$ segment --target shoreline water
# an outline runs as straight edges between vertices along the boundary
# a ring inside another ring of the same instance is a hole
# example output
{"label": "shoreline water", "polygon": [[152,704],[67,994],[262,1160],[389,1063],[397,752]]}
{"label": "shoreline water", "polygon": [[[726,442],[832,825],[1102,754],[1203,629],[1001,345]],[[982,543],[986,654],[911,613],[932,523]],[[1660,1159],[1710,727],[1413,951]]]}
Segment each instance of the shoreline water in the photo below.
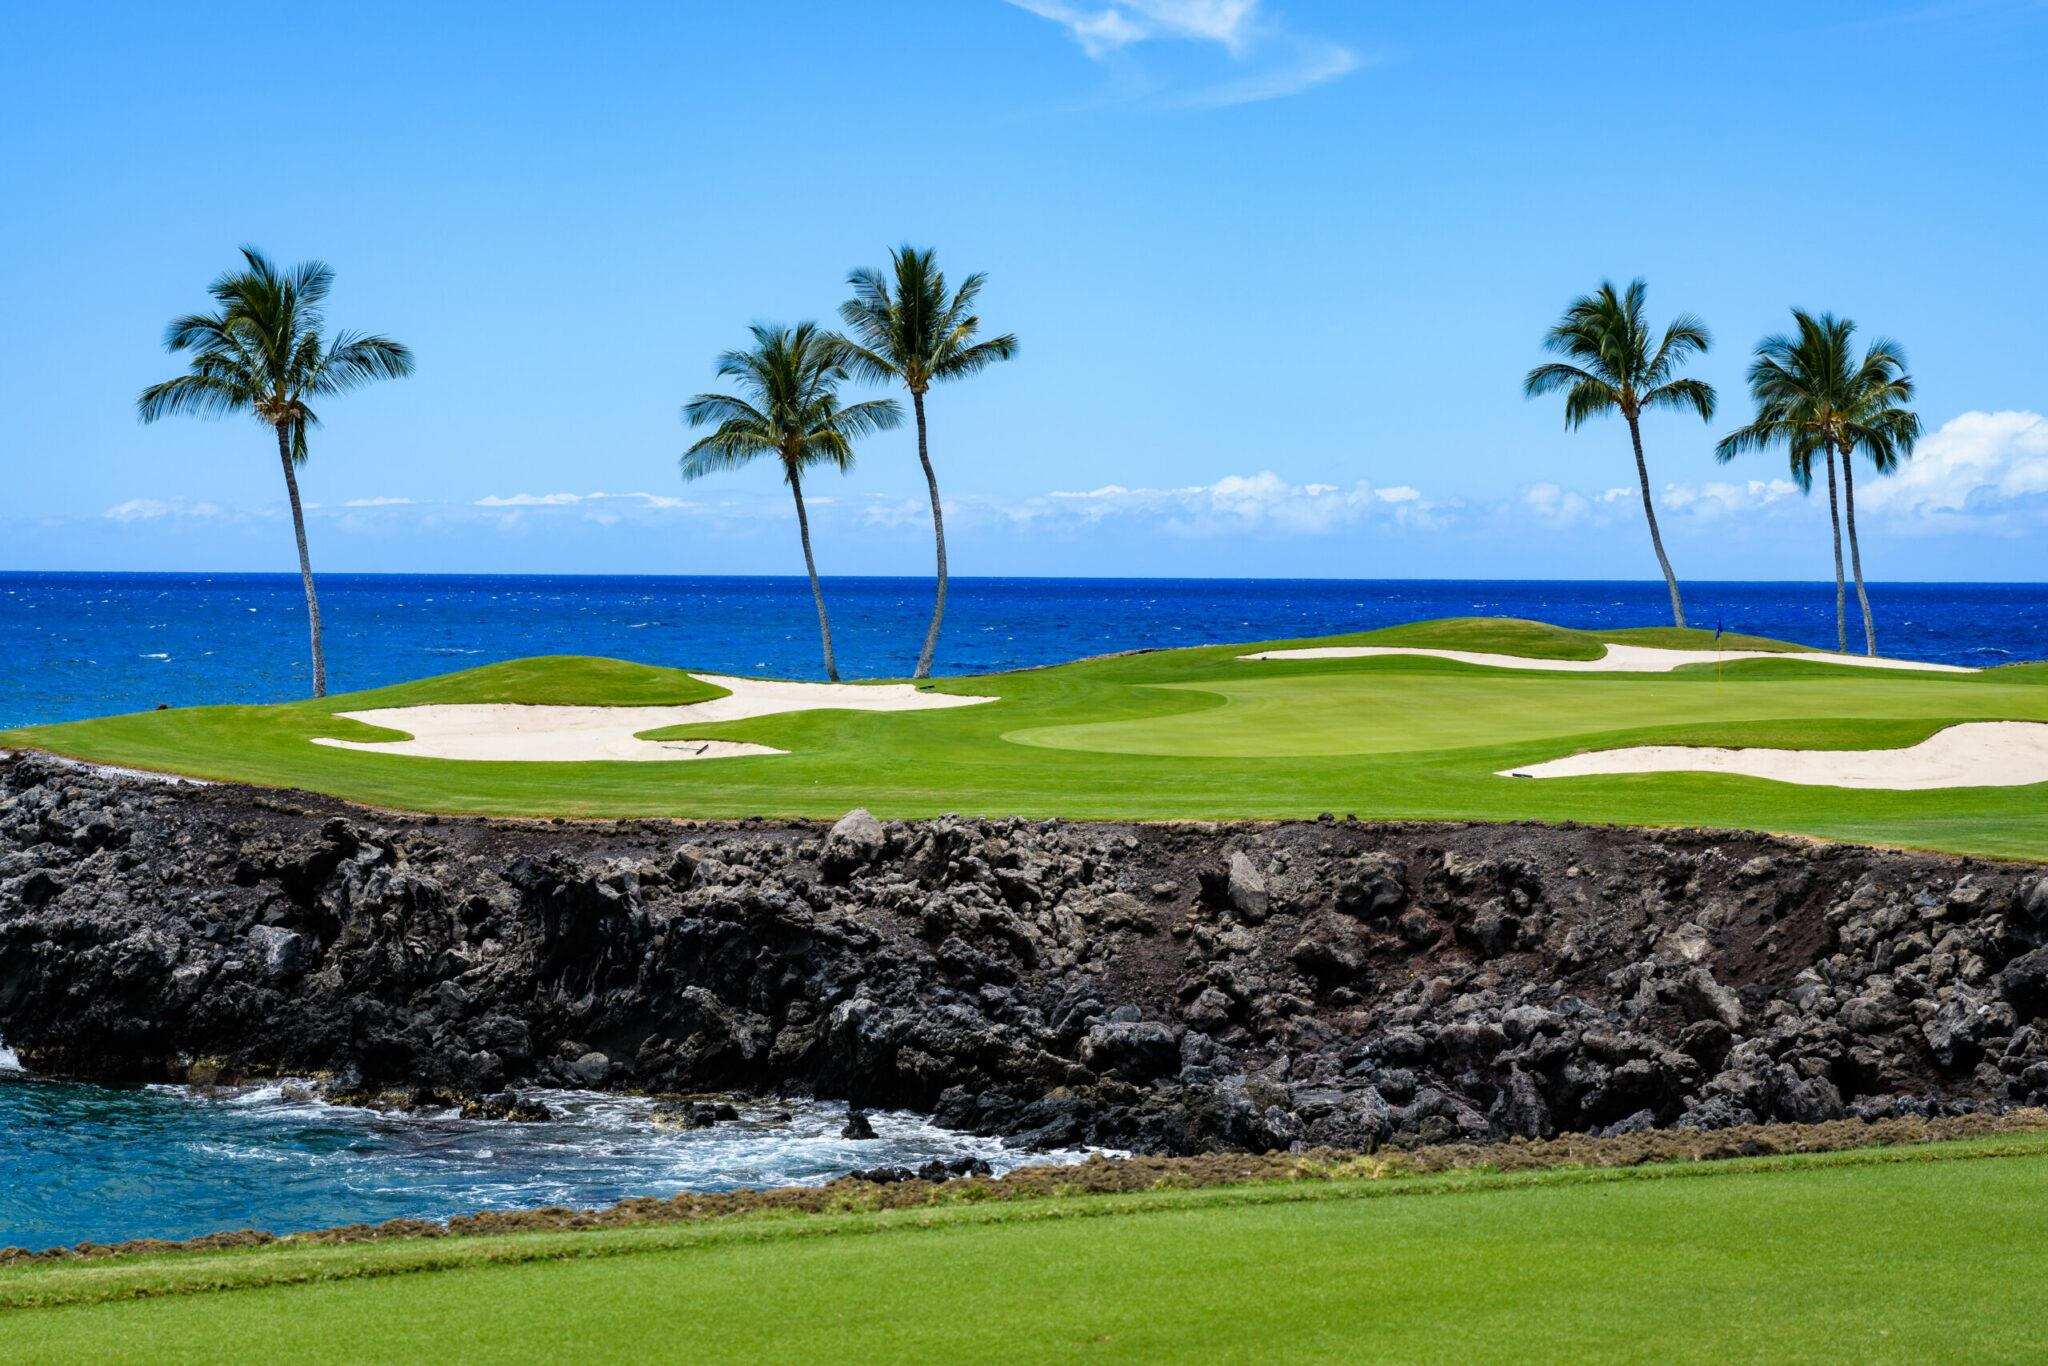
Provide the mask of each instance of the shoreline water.
{"label": "shoreline water", "polygon": [[632,1198],[820,1185],[858,1170],[941,1162],[985,1165],[997,1175],[1028,1163],[1073,1163],[1089,1154],[1084,1148],[1030,1151],[946,1129],[915,1113],[889,1110],[867,1112],[874,1139],[846,1139],[845,1102],[730,1094],[739,1118],[702,1128],[666,1128],[654,1122],[659,1098],[629,1093],[535,1088],[520,1096],[549,1110],[548,1120],[465,1119],[456,1109],[382,1110],[325,1099],[286,1078],[211,1088],[168,1084],[108,1087],[7,1070],[0,1049],[0,1135],[9,1144],[13,1173],[0,1194],[0,1248],[48,1249],[149,1238],[185,1240],[236,1228],[281,1235],[396,1219],[427,1220],[565,1206],[587,1208]]}
{"label": "shoreline water", "polygon": [[[604,655],[743,676],[820,677],[815,616],[804,579],[732,577],[321,575],[333,690],[379,686],[509,658],[556,653]],[[1670,612],[1662,583],[1573,581],[1047,579],[955,578],[937,668],[950,675],[996,672],[1133,649],[1322,636],[1441,616],[1518,615],[1586,629],[1659,624]],[[305,694],[304,602],[296,575],[0,574],[0,655],[16,666],[0,674],[0,727],[53,722],[172,705],[279,701]],[[1882,653],[1979,667],[2048,657],[2048,584],[1879,584],[1872,587]],[[931,603],[928,579],[826,579],[842,667],[849,678],[907,675]],[[1688,587],[1694,624],[1834,647],[1831,584],[1703,583]]]}

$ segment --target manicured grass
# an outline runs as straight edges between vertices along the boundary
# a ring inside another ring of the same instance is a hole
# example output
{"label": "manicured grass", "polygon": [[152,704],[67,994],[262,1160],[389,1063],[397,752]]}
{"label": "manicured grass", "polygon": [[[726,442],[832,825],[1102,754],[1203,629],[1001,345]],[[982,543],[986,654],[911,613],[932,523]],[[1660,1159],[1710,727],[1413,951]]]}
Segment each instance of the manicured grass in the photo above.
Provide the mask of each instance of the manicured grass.
{"label": "manicured grass", "polygon": [[1472,1172],[1394,1180],[1223,1188],[846,1215],[748,1218],[724,1224],[179,1255],[0,1272],[0,1303],[75,1302],[0,1313],[0,1354],[23,1359],[280,1357],[296,1359],[602,1359],[1175,1359],[1908,1360],[2034,1356],[2048,1333],[2048,1138],[2021,1134],[1918,1147],[1606,1171]]}
{"label": "manicured grass", "polygon": [[[1803,661],[1751,660],[1656,675],[1557,674],[1491,669],[1420,658],[1244,662],[1247,651],[1296,644],[1405,644],[1592,659],[1605,641],[1711,647],[1712,634],[1656,628],[1594,634],[1529,622],[1459,619],[1310,642],[1270,642],[1121,656],[986,677],[940,680],[939,690],[1000,698],[990,705],[916,714],[813,712],[657,732],[663,737],[749,739],[790,753],[693,763],[466,764],[312,746],[311,737],[393,738],[333,712],[432,701],[688,701],[702,685],[674,671],[574,657],[527,660],[367,693],[274,707],[193,707],[0,734],[0,744],[31,745],[95,761],[322,792],[382,807],[501,815],[833,818],[858,805],[889,818],[969,814],[1111,819],[1299,818],[1327,811],[1375,819],[1526,819],[1733,827],[2013,857],[2048,857],[2048,786],[1909,792],[1848,791],[1711,775],[1663,774],[1536,781],[1499,778],[1496,771],[1590,749],[1650,743],[1862,748],[1910,745],[1957,721],[2048,720],[2048,669],[2036,664],[1964,675],[1859,670]],[[1792,649],[1783,643],[1724,636],[1724,649]]]}

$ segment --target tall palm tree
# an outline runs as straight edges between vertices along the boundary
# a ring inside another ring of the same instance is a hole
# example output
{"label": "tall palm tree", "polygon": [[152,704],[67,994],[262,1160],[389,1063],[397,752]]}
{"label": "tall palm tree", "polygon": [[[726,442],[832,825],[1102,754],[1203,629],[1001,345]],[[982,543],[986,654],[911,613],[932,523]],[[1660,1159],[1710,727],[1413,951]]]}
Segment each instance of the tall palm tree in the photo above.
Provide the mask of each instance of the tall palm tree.
{"label": "tall palm tree", "polygon": [[1878,338],[1869,347],[1850,378],[1847,399],[1834,436],[1842,461],[1845,517],[1853,572],[1866,639],[1866,655],[1877,655],[1873,619],[1864,577],[1856,519],[1853,471],[1854,455],[1861,450],[1879,475],[1892,473],[1912,452],[1922,430],[1918,416],[1905,406],[1913,397],[1915,387],[1901,349],[1890,339]]}
{"label": "tall palm tree", "polygon": [[1717,402],[1713,388],[1703,381],[1677,376],[1685,360],[1710,348],[1711,336],[1702,322],[1688,313],[1676,317],[1656,340],[1645,317],[1646,282],[1638,278],[1619,294],[1611,281],[1603,281],[1596,293],[1576,299],[1544,339],[1545,349],[1568,358],[1568,362],[1550,362],[1532,369],[1525,378],[1525,395],[1531,398],[1564,389],[1566,427],[1575,431],[1589,416],[1618,411],[1626,422],[1631,438],[1643,507],[1654,551],[1668,587],[1675,626],[1686,626],[1679,586],[1663,544],[1655,512],[1640,430],[1641,414],[1655,408],[1691,409],[1710,422]]}
{"label": "tall palm tree", "polygon": [[[1749,388],[1757,410],[1754,420],[1726,436],[1716,447],[1717,458],[1725,462],[1744,452],[1783,444],[1789,452],[1793,477],[1803,489],[1811,490],[1815,458],[1826,462],[1835,568],[1837,647],[1847,651],[1846,594],[1842,547],[1843,510],[1837,495],[1845,495],[1852,566],[1869,654],[1875,654],[1875,635],[1854,520],[1853,455],[1861,449],[1880,473],[1889,473],[1913,449],[1920,432],[1919,418],[1904,406],[1915,392],[1901,350],[1890,340],[1877,339],[1858,360],[1853,349],[1854,322],[1826,313],[1816,316],[1794,308],[1796,335],[1771,335],[1758,345],[1749,373]],[[1842,470],[1838,489],[1837,460]]]}
{"label": "tall palm tree", "polygon": [[881,399],[840,407],[836,389],[847,377],[839,341],[808,321],[792,329],[755,323],[752,349],[725,352],[716,363],[717,375],[735,381],[743,396],[709,393],[696,395],[682,411],[690,426],[714,426],[714,430],[694,443],[680,460],[683,477],[690,480],[744,465],[766,455],[778,461],[794,500],[804,559],[818,617],[826,676],[839,681],[828,615],[815,564],[802,488],[803,472],[819,465],[846,471],[853,463],[855,438],[900,424],[902,412],[893,400]]}
{"label": "tall palm tree", "polygon": [[916,424],[919,460],[928,486],[936,547],[936,603],[913,675],[921,679],[930,675],[947,598],[948,570],[940,495],[928,447],[925,396],[932,384],[965,377],[1017,354],[1018,340],[1011,333],[976,341],[980,322],[973,305],[987,278],[979,273],[968,276],[951,295],[930,249],[920,251],[906,244],[893,251],[890,270],[857,269],[847,276],[854,295],[839,310],[851,337],[841,339],[851,368],[864,378],[880,382],[900,381],[911,394]]}
{"label": "tall palm tree", "polygon": [[406,346],[383,337],[343,331],[325,339],[322,306],[333,284],[333,271],[324,263],[312,260],[282,272],[254,248],[244,246],[244,267],[224,273],[208,289],[218,310],[177,318],[166,328],[165,345],[173,353],[191,352],[189,372],[146,388],[138,398],[138,415],[145,424],[174,413],[210,417],[247,412],[274,429],[294,530],[309,619],[313,697],[326,695],[326,673],[321,621],[296,473],[308,456],[307,432],[320,421],[309,404],[310,399],[344,393],[376,380],[409,375],[415,362]]}

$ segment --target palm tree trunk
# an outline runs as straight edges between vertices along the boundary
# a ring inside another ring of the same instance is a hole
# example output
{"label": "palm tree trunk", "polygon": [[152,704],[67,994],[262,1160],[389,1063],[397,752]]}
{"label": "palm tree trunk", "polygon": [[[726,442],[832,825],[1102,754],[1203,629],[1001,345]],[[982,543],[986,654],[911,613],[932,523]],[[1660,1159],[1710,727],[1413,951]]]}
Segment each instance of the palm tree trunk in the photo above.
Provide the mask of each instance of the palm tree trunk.
{"label": "palm tree trunk", "polygon": [[1831,442],[1827,449],[1827,465],[1830,515],[1832,529],[1835,578],[1835,607],[1838,652],[1847,653],[1846,620],[1846,601],[1842,529],[1838,498],[1835,452]]}
{"label": "palm tree trunk", "polygon": [[936,592],[934,609],[913,676],[921,680],[930,676],[947,598],[948,570],[941,502],[934,470],[928,454],[926,415],[923,394],[913,390],[913,402],[917,431],[919,459],[928,485],[936,547]]}
{"label": "palm tree trunk", "polygon": [[839,679],[829,620],[814,559],[808,525],[807,514],[798,475],[793,469],[789,471],[789,483],[793,493],[806,569],[818,616],[825,670],[829,680],[837,683]]}
{"label": "palm tree trunk", "polygon": [[1644,510],[1654,550],[1668,588],[1675,626],[1683,629],[1686,624],[1679,586],[1664,547],[1653,503],[1651,487],[1637,420],[1632,413],[1628,421]]}
{"label": "palm tree trunk", "polygon": [[1853,481],[1853,449],[1845,448],[1842,452],[1842,470],[1845,514],[1852,569],[1866,640],[1866,654],[1872,657],[1876,655],[1874,625],[1860,558],[1860,546],[1856,526]]}
{"label": "palm tree trunk", "polygon": [[275,427],[296,541],[300,569],[309,618],[312,673],[312,696],[318,698],[326,695],[326,674],[321,615],[310,560],[301,500],[296,480],[290,432],[287,424],[279,424]]}

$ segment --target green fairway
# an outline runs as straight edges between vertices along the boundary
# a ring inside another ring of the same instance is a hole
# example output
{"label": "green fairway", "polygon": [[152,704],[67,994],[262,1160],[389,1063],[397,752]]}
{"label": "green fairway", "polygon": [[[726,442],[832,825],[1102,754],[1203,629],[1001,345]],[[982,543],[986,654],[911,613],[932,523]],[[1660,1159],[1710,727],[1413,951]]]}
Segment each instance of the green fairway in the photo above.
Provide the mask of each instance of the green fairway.
{"label": "green fairway", "polygon": [[[1735,827],[2015,857],[2048,857],[2048,786],[1862,792],[1693,773],[1518,781],[1497,771],[1592,749],[1653,743],[1883,749],[1914,744],[1954,722],[2048,719],[2048,665],[2024,665],[1972,674],[1882,672],[1796,660],[1748,660],[1663,674],[1544,674],[1420,658],[1243,661],[1249,650],[1299,644],[1396,644],[1578,659],[1597,658],[1604,642],[1712,648],[1710,634],[1659,629],[1591,634],[1526,622],[1457,619],[1313,642],[1272,642],[1108,657],[1044,669],[938,681],[940,691],[998,698],[993,704],[913,713],[811,711],[654,731],[655,737],[754,741],[787,754],[673,763],[464,762],[316,747],[313,737],[372,740],[402,737],[333,715],[363,708],[478,701],[656,705],[703,700],[717,690],[674,670],[571,657],[529,660],[314,702],[153,712],[0,734],[0,745],[30,745],[92,761],[303,789],[393,808],[506,815],[639,817],[836,816],[857,805],[888,818],[965,814],[1114,819],[1296,818],[1331,812],[1375,819],[1531,819]],[[1723,649],[1791,649],[1782,643],[1725,637]]]}
{"label": "green fairway", "polygon": [[173,1255],[0,1272],[0,1304],[60,1304],[0,1311],[0,1355],[10,1359],[592,1359],[1230,1359],[1857,1360],[2012,1359],[2039,1354],[2048,1333],[2048,1139],[2024,1133],[1927,1147],[1604,1171],[1563,1171],[1172,1191],[855,1215],[760,1217],[719,1225]]}

